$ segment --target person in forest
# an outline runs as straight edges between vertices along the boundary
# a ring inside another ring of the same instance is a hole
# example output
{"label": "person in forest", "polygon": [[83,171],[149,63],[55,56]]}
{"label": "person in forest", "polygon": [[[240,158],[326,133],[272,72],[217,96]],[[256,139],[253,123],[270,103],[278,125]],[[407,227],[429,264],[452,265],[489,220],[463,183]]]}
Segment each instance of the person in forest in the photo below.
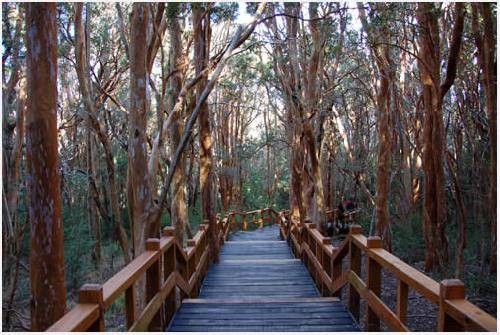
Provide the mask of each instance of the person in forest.
{"label": "person in forest", "polygon": [[338,206],[337,207],[338,219],[337,232],[340,233],[344,230],[345,219],[345,215],[344,213],[345,211],[342,202],[339,202]]}
{"label": "person in forest", "polygon": [[347,200],[345,208],[347,212],[350,212],[355,210],[357,207],[353,197],[352,199],[352,197]]}
{"label": "person in forest", "polygon": [[334,216],[332,211],[329,211],[328,213],[327,230],[327,236],[333,236],[334,232],[334,224],[335,226]]}

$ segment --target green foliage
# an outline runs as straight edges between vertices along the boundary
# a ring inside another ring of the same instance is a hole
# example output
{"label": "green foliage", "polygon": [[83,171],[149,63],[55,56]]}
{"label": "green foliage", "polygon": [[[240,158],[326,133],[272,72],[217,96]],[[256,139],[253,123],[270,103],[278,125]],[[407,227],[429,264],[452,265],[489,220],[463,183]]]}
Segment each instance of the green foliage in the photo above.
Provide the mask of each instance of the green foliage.
{"label": "green foliage", "polygon": [[211,9],[210,13],[211,21],[216,24],[222,21],[229,20],[233,21],[236,19],[239,6],[237,2],[217,2]]}
{"label": "green foliage", "polygon": [[92,249],[94,245],[94,241],[90,236],[89,224],[80,224],[83,222],[88,222],[84,208],[79,208],[78,210],[72,209],[70,215],[67,208],[63,208],[63,217],[65,218],[64,229],[64,247],[66,267],[67,287],[68,291],[76,290],[83,284],[92,265],[91,259]]}
{"label": "green foliage", "polygon": [[417,262],[423,261],[425,252],[425,247],[423,238],[422,223],[423,218],[420,212],[410,214],[408,218],[404,222],[397,224],[393,224],[391,228],[393,239],[393,252],[406,262],[411,264]]}
{"label": "green foliage", "polygon": [[169,2],[166,7],[166,17],[170,19],[175,18],[177,18],[180,13],[181,9],[181,7],[180,3],[170,2]]}
{"label": "green foliage", "polygon": [[256,12],[258,7],[258,3],[254,2],[246,2],[246,11],[248,14],[252,14],[252,16]]}

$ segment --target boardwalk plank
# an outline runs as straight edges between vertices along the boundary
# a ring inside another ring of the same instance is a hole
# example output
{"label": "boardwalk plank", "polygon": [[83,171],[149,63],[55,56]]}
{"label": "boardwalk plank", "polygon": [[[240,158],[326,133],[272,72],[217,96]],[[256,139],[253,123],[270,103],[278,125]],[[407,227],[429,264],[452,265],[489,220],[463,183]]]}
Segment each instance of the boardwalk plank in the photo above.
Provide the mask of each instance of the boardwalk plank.
{"label": "boardwalk plank", "polygon": [[313,325],[352,325],[353,323],[352,319],[347,315],[340,317],[307,318],[303,314],[301,318],[281,318],[277,319],[273,318],[259,318],[249,319],[239,318],[238,315],[233,314],[232,317],[228,317],[224,319],[217,319],[212,316],[208,316],[205,318],[177,318],[176,325],[181,326],[196,325],[215,326],[236,325],[241,326],[245,325],[254,326],[276,326],[285,325],[290,326]]}
{"label": "boardwalk plank", "polygon": [[170,331],[179,332],[355,332],[360,330],[356,325],[312,325],[290,326],[286,325],[274,326],[252,326],[244,325],[240,326],[236,325],[218,326],[179,326],[173,325],[170,329]]}

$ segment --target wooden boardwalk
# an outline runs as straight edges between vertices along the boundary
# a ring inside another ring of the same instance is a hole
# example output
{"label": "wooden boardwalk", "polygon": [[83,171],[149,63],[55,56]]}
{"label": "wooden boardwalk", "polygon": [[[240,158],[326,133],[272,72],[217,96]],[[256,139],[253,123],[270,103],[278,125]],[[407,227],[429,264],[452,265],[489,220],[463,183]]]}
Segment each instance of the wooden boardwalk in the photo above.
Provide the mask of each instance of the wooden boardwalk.
{"label": "wooden boardwalk", "polygon": [[[218,241],[224,241],[219,264],[212,264],[209,256],[210,238],[207,225],[203,224],[185,248],[175,240],[173,227],[164,227],[161,238],[151,238],[146,241],[146,250],[103,284],[85,284],[80,288],[78,303],[47,330],[52,332],[87,331],[105,331],[105,313],[109,311],[117,299],[124,296],[126,327],[128,331],[250,331],[284,332],[289,331],[335,332],[339,331],[359,331],[358,322],[362,305],[364,309],[364,331],[380,331],[382,322],[390,331],[408,331],[407,320],[409,303],[408,290],[413,290],[434,304],[439,305],[437,331],[497,331],[496,319],[473,304],[465,298],[465,285],[455,278],[438,282],[415,269],[384,249],[380,237],[363,235],[361,226],[352,225],[344,242],[338,246],[333,246],[330,238],[323,235],[312,222],[301,223],[291,220],[287,211],[276,212],[272,207],[248,212],[231,212],[224,218],[217,217],[219,232]],[[398,279],[395,310],[381,300],[382,270],[387,271]],[[146,277],[146,307],[136,310],[137,279]],[[349,312],[336,297],[347,292]],[[362,264],[366,265],[366,272],[362,273]],[[287,241],[281,241],[279,235]]]}
{"label": "wooden boardwalk", "polygon": [[351,315],[337,298],[327,298],[321,297],[308,271],[299,259],[295,259],[286,242],[280,240],[278,226],[274,225],[254,231],[233,233],[222,249],[219,264],[212,265],[204,282],[198,299],[185,299],[173,319],[169,327],[169,331],[267,331],[360,331]]}

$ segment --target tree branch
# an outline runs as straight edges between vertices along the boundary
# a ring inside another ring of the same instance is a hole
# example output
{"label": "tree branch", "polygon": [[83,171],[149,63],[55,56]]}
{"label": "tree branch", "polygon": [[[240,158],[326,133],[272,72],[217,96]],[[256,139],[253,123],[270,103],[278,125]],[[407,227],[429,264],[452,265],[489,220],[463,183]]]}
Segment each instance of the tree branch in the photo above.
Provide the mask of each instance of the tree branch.
{"label": "tree branch", "polygon": [[451,43],[449,50],[445,80],[441,84],[441,98],[443,98],[451,87],[455,79],[457,70],[457,64],[460,52],[462,38],[464,25],[464,3],[455,3],[456,15],[456,19],[453,31]]}

